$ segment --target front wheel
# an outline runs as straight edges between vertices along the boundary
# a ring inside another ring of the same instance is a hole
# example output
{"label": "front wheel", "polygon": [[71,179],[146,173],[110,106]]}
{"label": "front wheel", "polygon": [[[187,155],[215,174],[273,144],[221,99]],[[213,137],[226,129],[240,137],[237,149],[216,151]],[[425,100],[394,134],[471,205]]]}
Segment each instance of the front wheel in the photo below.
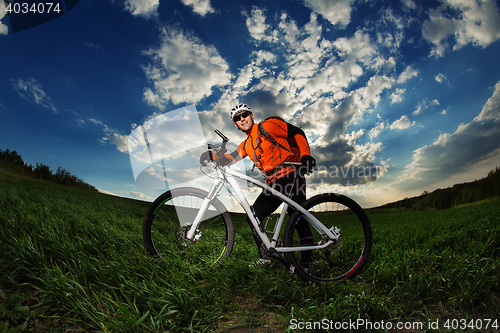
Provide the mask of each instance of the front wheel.
{"label": "front wheel", "polygon": [[321,249],[287,252],[285,254],[286,258],[295,268],[295,272],[304,280],[316,282],[337,280],[354,277],[361,272],[366,264],[372,248],[372,232],[369,220],[363,209],[353,200],[345,196],[331,193],[316,195],[306,201],[302,206],[322,223],[328,229],[339,236],[334,239],[330,239],[322,232],[313,227],[303,214],[297,211],[291,217],[285,229],[284,238],[284,247],[327,246]]}
{"label": "front wheel", "polygon": [[231,217],[221,202],[217,199],[213,199],[210,203],[207,210],[192,239],[186,237],[203,201],[207,196],[208,192],[195,188],[184,187],[165,192],[152,203],[146,215],[143,226],[143,236],[146,249],[151,255],[160,257],[166,264],[177,266],[186,264],[191,267],[207,267],[215,265],[224,257],[228,256],[232,250],[234,242],[234,230]]}

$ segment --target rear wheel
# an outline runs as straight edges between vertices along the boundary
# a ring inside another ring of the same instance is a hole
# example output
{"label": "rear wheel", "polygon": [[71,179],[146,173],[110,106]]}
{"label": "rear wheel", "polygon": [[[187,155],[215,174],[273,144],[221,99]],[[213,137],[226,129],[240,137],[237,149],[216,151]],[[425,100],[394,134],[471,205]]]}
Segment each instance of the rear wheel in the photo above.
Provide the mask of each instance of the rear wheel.
{"label": "rear wheel", "polygon": [[203,201],[209,194],[205,191],[194,188],[184,187],[165,192],[152,203],[146,215],[143,226],[143,236],[146,249],[151,255],[160,257],[165,263],[174,265],[185,264],[190,266],[209,267],[219,263],[222,258],[228,256],[232,250],[234,242],[234,230],[231,217],[221,202],[217,199],[212,200],[204,217],[191,240],[186,237]]}
{"label": "rear wheel", "polygon": [[295,272],[305,280],[316,282],[336,280],[354,277],[361,272],[366,264],[372,248],[372,232],[369,220],[363,209],[354,201],[346,196],[328,193],[315,196],[306,201],[303,206],[327,228],[340,236],[336,239],[330,239],[323,233],[318,231],[310,224],[302,213],[297,212],[292,215],[285,229],[284,242],[284,247],[294,247],[312,245],[323,245],[332,240],[331,244],[321,249],[302,251],[285,252],[286,259],[295,267]]}

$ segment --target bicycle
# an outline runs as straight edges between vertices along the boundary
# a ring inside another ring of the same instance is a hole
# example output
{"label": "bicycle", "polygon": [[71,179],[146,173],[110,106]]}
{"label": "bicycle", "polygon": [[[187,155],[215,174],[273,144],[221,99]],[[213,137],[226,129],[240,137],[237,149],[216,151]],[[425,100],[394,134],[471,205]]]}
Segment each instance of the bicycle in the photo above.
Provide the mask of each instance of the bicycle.
{"label": "bicycle", "polygon": [[[251,222],[252,231],[261,239],[266,255],[278,261],[305,280],[314,282],[331,281],[353,278],[361,272],[367,263],[372,247],[372,231],[369,219],[363,209],[353,200],[343,195],[332,193],[318,194],[299,204],[266,184],[246,175],[230,169],[228,165],[222,165],[220,158],[214,160],[216,175],[211,188],[208,192],[201,189],[190,187],[180,187],[163,193],[152,203],[145,217],[143,227],[143,236],[146,249],[152,255],[167,261],[177,257],[191,265],[214,266],[231,253],[234,243],[234,230],[231,215],[217,197],[223,187],[228,186],[234,190],[234,195]],[[252,208],[235,178],[244,180],[270,192],[283,201],[283,208],[272,231],[266,230],[266,225],[255,217]],[[208,148],[221,158],[226,151],[226,143],[230,140],[219,131],[215,131],[222,139],[222,144],[209,144]],[[297,229],[303,227],[303,223],[308,223],[313,234],[307,241],[300,239]],[[296,210],[289,218],[283,233],[281,231],[289,205]]]}

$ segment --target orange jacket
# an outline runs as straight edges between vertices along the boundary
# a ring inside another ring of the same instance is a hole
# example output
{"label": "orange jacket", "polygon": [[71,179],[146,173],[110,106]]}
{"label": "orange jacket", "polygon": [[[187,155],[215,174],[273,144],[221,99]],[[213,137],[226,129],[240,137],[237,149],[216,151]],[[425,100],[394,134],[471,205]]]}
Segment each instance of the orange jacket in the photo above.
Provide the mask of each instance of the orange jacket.
{"label": "orange jacket", "polygon": [[[310,149],[306,138],[303,131],[279,118],[266,119],[262,124],[265,130],[281,145],[288,149],[289,151],[274,144],[264,135],[259,132],[257,123],[254,124],[251,130],[247,135],[247,139],[240,144],[237,150],[240,158],[244,158],[248,155],[255,165],[268,177],[268,182],[272,182],[275,178],[277,179],[293,171],[293,168],[284,168],[275,174],[275,168],[283,164],[283,162],[300,162],[301,157],[305,155],[310,155]],[[289,139],[294,139],[300,151],[300,156],[295,155],[293,150],[289,143]]]}

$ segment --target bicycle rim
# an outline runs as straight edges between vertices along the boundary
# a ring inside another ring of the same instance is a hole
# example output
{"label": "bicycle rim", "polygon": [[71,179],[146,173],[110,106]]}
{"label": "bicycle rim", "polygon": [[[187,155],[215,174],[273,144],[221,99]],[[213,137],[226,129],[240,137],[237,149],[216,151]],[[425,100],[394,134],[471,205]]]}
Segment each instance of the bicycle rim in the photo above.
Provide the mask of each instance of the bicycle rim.
{"label": "bicycle rim", "polygon": [[187,233],[207,194],[207,192],[192,188],[182,188],[164,193],[151,206],[145,219],[143,232],[146,248],[150,254],[158,257],[167,264],[177,266],[182,265],[188,267],[210,267],[219,263],[223,257],[229,256],[234,242],[234,230],[229,214],[218,200],[214,200],[209,206],[204,218],[197,229],[192,240],[186,237]]}
{"label": "bicycle rim", "polygon": [[[286,257],[296,268],[296,272],[305,280],[317,282],[337,280],[354,277],[361,272],[367,261],[372,248],[372,232],[368,218],[362,208],[352,200],[342,195],[326,194],[313,197],[304,203],[304,207],[322,223],[328,229],[336,232],[341,235],[329,245],[322,249],[303,251],[297,251],[286,253]],[[285,245],[294,247],[312,245],[323,245],[330,241],[327,237],[310,225],[303,215],[295,212],[285,230]]]}

